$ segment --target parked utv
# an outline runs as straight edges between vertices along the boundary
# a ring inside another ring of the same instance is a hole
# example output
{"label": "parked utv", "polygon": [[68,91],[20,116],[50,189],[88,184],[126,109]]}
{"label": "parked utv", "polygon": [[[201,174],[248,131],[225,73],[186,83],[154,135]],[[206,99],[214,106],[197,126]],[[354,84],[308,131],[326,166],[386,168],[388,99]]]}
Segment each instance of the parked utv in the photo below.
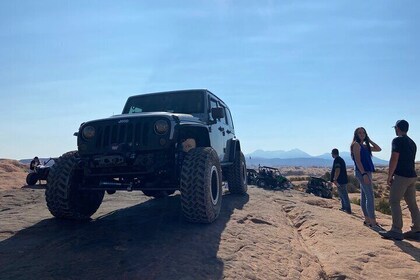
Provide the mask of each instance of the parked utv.
{"label": "parked utv", "polygon": [[247,183],[251,185],[255,185],[257,184],[258,172],[254,169],[247,169]]}
{"label": "parked utv", "polygon": [[246,163],[241,148],[240,141],[236,138],[233,122],[229,108],[222,100],[208,90],[198,89],[153,93],[129,97],[121,114],[107,118],[84,122],[76,133],[78,150],[63,154],[52,167],[48,177],[48,186],[46,190],[46,200],[49,211],[57,218],[76,219],[87,219],[96,212],[102,202],[105,192],[112,194],[119,190],[131,191],[140,189],[145,195],[157,198],[165,197],[179,190],[181,194],[181,204],[184,217],[190,222],[209,223],[218,218],[222,201],[222,181],[227,181],[228,189],[232,194],[243,194],[247,193]]}
{"label": "parked utv", "polygon": [[264,188],[279,189],[287,189],[292,187],[292,185],[290,181],[285,177],[281,175],[279,169],[273,167],[265,166],[259,166],[256,181],[257,186]]}
{"label": "parked utv", "polygon": [[306,193],[311,193],[315,195],[323,198],[327,198],[331,199],[333,197],[332,186],[325,180],[321,178],[315,177],[311,177],[308,181],[307,186]]}
{"label": "parked utv", "polygon": [[53,159],[51,158],[47,159],[49,160],[43,161],[45,162],[41,165],[34,167],[34,170],[30,170],[30,173],[27,174],[26,181],[27,185],[31,186],[36,184],[39,180],[47,180],[50,169],[50,168],[51,167],[46,165]]}

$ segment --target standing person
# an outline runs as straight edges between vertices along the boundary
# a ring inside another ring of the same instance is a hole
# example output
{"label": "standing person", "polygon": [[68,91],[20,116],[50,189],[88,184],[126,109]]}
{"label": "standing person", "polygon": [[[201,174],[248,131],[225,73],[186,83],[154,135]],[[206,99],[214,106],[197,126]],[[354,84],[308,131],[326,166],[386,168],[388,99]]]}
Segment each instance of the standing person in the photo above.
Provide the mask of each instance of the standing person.
{"label": "standing person", "polygon": [[352,213],[351,210],[350,202],[347,190],[347,186],[348,180],[345,161],[340,157],[338,149],[334,148],[331,153],[331,154],[334,159],[333,165],[331,173],[331,182],[336,185],[341,202],[342,206],[340,210],[344,211],[350,214]]}
{"label": "standing person", "polygon": [[[389,202],[391,207],[392,219],[392,226],[390,231],[379,231],[380,235],[387,239],[403,240],[403,238],[413,238],[420,236],[420,214],[418,206],[416,202],[416,189],[415,184],[417,179],[417,175],[415,169],[415,160],[417,147],[415,143],[407,134],[409,127],[408,121],[403,120],[399,120],[394,127],[397,137],[392,140],[392,152],[389,164],[389,170],[387,183],[390,187],[390,193]],[[403,223],[400,202],[403,196],[407,204],[411,214],[412,222],[411,230],[402,234],[402,229]]]}
{"label": "standing person", "polygon": [[372,174],[375,170],[372,160],[372,152],[377,152],[381,151],[381,148],[369,138],[366,131],[363,127],[358,127],[354,132],[353,141],[351,145],[351,153],[355,166],[355,175],[360,184],[361,190],[361,199],[360,203],[364,216],[364,225],[370,226],[372,228],[377,231],[382,229],[376,222],[375,212],[374,197],[372,179]]}

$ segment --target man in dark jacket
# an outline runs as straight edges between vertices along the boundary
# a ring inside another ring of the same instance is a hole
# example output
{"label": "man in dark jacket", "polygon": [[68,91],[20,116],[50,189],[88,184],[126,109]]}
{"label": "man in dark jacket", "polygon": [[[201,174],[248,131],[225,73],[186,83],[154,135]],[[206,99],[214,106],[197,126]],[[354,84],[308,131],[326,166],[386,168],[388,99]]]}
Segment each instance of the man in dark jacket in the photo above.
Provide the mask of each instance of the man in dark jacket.
{"label": "man in dark jacket", "polygon": [[331,182],[337,186],[339,196],[341,201],[342,207],[340,210],[344,211],[350,214],[352,213],[351,210],[350,202],[347,190],[347,186],[348,180],[346,166],[345,162],[339,155],[338,149],[333,149],[331,154],[334,159],[333,165],[331,173]]}
{"label": "man in dark jacket", "polygon": [[[389,199],[392,216],[392,226],[390,231],[380,231],[379,233],[384,238],[388,239],[401,240],[404,238],[420,238],[420,214],[416,199],[416,187],[417,175],[415,169],[415,160],[417,147],[415,143],[407,134],[409,127],[408,121],[403,120],[399,120],[394,127],[397,137],[392,140],[392,152],[389,164],[388,183],[390,187],[390,195]],[[411,231],[402,233],[403,222],[400,201],[404,198],[411,214],[412,222]]]}

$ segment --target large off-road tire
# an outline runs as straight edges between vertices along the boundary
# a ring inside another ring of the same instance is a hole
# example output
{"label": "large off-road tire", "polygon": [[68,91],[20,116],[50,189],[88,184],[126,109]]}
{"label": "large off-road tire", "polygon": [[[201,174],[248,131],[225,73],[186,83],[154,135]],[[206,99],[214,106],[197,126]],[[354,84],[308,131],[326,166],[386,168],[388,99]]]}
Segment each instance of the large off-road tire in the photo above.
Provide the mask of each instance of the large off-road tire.
{"label": "large off-road tire", "polygon": [[104,195],[104,191],[86,191],[78,190],[82,183],[83,175],[82,170],[77,169],[77,152],[74,151],[63,154],[55,163],[49,172],[49,175],[47,180],[46,197],[47,206],[52,215],[58,218],[82,220],[90,218],[97,210],[102,202]]}
{"label": "large off-road tire", "polygon": [[222,200],[222,177],[220,161],[216,152],[210,147],[199,147],[190,150],[185,157],[181,171],[181,178],[180,185],[182,212],[187,221],[198,223],[211,223],[219,216]]}
{"label": "large off-road tire", "polygon": [[36,184],[38,180],[38,174],[36,173],[29,173],[26,178],[26,183],[31,186]]}
{"label": "large off-road tire", "polygon": [[144,195],[148,196],[149,197],[153,197],[157,199],[166,197],[174,193],[176,191],[162,190],[143,190]]}
{"label": "large off-road tire", "polygon": [[331,191],[326,191],[323,193],[323,197],[322,195],[323,198],[332,199],[333,195]]}
{"label": "large off-road tire", "polygon": [[257,182],[257,186],[261,188],[265,188],[267,185],[264,180],[258,180]]}
{"label": "large off-road tire", "polygon": [[229,167],[227,177],[228,184],[228,188],[231,194],[244,194],[246,193],[248,188],[247,185],[247,172],[245,158],[242,152],[240,152],[236,157],[231,167]]}

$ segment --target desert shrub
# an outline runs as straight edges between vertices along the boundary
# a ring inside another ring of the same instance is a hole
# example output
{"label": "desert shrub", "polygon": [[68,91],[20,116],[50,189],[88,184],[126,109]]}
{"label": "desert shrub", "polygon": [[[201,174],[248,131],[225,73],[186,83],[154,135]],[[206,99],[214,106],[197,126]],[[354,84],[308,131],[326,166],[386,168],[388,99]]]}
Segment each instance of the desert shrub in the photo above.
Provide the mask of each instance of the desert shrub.
{"label": "desert shrub", "polygon": [[356,185],[354,186],[359,186],[360,184],[356,177],[354,175],[350,174],[350,176],[348,173],[348,183],[351,184]]}
{"label": "desert shrub", "polygon": [[347,186],[347,189],[348,193],[359,193],[360,191],[359,192],[359,187],[349,183]]}
{"label": "desert shrub", "polygon": [[289,170],[281,173],[284,173],[284,175],[289,176],[300,176],[304,175],[304,171],[302,170]]}
{"label": "desert shrub", "polygon": [[360,198],[353,198],[349,201],[354,204],[360,205]]}
{"label": "desert shrub", "polygon": [[309,179],[309,177],[289,177],[289,180],[292,181],[308,181]]}
{"label": "desert shrub", "polygon": [[419,191],[420,191],[420,183],[416,183],[416,190]]}
{"label": "desert shrub", "polygon": [[383,198],[379,200],[378,201],[375,206],[375,210],[385,214],[391,215],[391,211],[389,202],[387,198]]}
{"label": "desert shrub", "polygon": [[360,192],[359,187],[360,189],[360,185],[357,179],[354,175],[350,174],[348,174],[348,182],[347,189],[349,193],[358,193]]}
{"label": "desert shrub", "polygon": [[378,173],[387,174],[388,173],[388,169],[386,168],[376,168],[375,172]]}
{"label": "desert shrub", "polygon": [[381,192],[374,191],[374,198],[381,198],[382,196]]}
{"label": "desert shrub", "polygon": [[306,189],[306,183],[296,183],[298,184],[293,184],[293,187],[291,187],[295,190],[302,191],[303,193]]}
{"label": "desert shrub", "polygon": [[327,181],[330,181],[331,179],[331,173],[330,172],[326,172],[322,177],[321,175],[321,178]]}

